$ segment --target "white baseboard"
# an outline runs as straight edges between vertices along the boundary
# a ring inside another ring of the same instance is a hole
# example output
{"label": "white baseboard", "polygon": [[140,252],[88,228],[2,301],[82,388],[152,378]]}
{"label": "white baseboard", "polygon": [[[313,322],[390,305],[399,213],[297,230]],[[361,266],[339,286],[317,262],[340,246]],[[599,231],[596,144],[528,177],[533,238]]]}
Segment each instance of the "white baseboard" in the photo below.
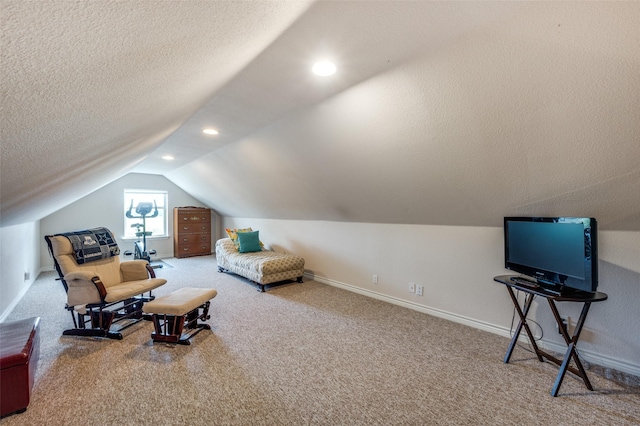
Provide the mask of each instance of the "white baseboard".
{"label": "white baseboard", "polygon": [[0,317],[0,322],[3,322],[13,310],[30,288],[31,286],[35,281],[35,279],[28,281],[28,283],[23,288],[17,296],[5,310]]}
{"label": "white baseboard", "polygon": [[[386,302],[424,313],[485,331],[505,337],[511,338],[511,332],[509,328],[496,325],[474,319],[457,314],[429,307],[397,298],[373,291],[319,276],[309,273],[305,273],[305,277],[309,279]],[[603,355],[590,351],[580,349],[580,357],[590,363],[613,369],[625,373],[640,377],[640,366],[632,364],[626,361]],[[541,348],[560,353],[566,352],[566,346],[543,339],[536,342]],[[524,343],[528,342],[527,337],[523,335],[518,339]]]}

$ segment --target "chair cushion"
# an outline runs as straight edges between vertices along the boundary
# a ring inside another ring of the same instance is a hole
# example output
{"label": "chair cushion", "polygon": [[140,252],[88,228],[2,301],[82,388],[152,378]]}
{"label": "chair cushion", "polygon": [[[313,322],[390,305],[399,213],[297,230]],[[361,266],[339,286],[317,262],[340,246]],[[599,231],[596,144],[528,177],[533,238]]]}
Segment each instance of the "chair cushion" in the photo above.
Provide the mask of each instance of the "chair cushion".
{"label": "chair cushion", "polygon": [[150,291],[166,283],[166,279],[154,278],[142,280],[125,282],[117,285],[112,286],[107,289],[107,295],[104,299],[108,302],[113,302],[133,297],[145,292]]}
{"label": "chair cushion", "polygon": [[143,280],[148,278],[149,274],[146,266],[148,261],[144,260],[131,260],[120,263],[120,268],[122,277],[122,281],[130,281]]}
{"label": "chair cushion", "polygon": [[62,275],[65,276],[71,272],[84,271],[90,272],[100,277],[106,288],[119,284],[123,281],[121,274],[119,257],[112,257],[91,262],[80,265],[76,262],[72,244],[65,236],[54,236],[50,238],[53,253],[56,258],[61,269]]}

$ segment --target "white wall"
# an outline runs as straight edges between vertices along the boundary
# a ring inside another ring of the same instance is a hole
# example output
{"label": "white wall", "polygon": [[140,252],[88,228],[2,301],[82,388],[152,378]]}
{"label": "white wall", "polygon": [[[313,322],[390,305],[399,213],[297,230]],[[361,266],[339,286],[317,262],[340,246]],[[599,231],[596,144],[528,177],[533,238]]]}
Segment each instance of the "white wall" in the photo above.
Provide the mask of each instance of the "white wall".
{"label": "white wall", "polygon": [[[503,230],[497,227],[480,227],[411,225],[226,218],[222,219],[224,227],[250,227],[260,231],[260,239],[274,250],[299,254],[305,258],[307,274],[320,281],[496,333],[508,336],[513,310],[512,303],[504,286],[493,281],[493,276],[510,273],[503,268]],[[600,281],[598,290],[609,294],[609,300],[592,305],[579,345],[581,354],[586,360],[640,376],[640,319],[637,306],[640,301],[640,232],[603,231],[599,233]],[[547,303],[541,299],[535,301],[529,316],[544,329],[543,346],[564,352],[565,348],[557,331]],[[559,303],[560,314],[569,316],[573,326],[580,313],[578,304]],[[408,291],[409,281],[424,286],[424,295],[420,297]],[[378,284],[372,284],[372,274],[378,275]]]}
{"label": "white wall", "polygon": [[39,229],[39,221],[0,228],[0,322],[6,317],[28,289],[40,272],[39,243],[40,236]]}
{"label": "white wall", "polygon": [[[149,249],[155,249],[158,254],[151,259],[159,259],[173,256],[173,207],[190,206],[205,207],[204,205],[164,177],[159,175],[140,174],[130,173],[41,220],[40,231],[42,241],[39,247],[40,261],[44,268],[53,268],[53,262],[49,255],[44,236],[59,233],[104,226],[110,229],[115,235],[122,253],[126,250],[133,250],[134,240],[122,238],[124,230],[124,189],[137,189],[160,190],[168,191],[168,223],[169,237],[147,238],[147,245]],[[212,230],[216,230],[215,226],[216,218],[212,214]]]}
{"label": "white wall", "polygon": [[[460,15],[481,17],[484,6],[517,12],[503,21],[472,30],[432,47],[434,33],[415,31],[425,48],[403,61],[390,61],[388,68],[319,103],[301,108],[272,124],[167,174],[169,179],[227,217],[258,217],[275,219],[466,226],[502,226],[502,216],[521,215],[597,217],[601,229],[640,231],[640,42],[640,3],[604,2],[442,2],[460,10]],[[433,2],[377,2],[375,8],[415,7],[418,14],[429,10]],[[335,79],[349,73],[353,54],[344,57]],[[407,48],[395,38],[380,37],[382,45]],[[411,34],[411,27],[396,26],[401,34]],[[409,13],[406,20],[428,29]],[[426,12],[424,22],[434,19]]]}

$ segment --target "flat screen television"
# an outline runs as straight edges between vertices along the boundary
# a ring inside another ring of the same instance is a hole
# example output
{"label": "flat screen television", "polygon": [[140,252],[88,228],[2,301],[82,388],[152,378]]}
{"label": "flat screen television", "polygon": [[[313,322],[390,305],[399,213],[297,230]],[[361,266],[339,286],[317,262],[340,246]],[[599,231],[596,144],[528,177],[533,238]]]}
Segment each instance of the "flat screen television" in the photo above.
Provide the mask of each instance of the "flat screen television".
{"label": "flat screen television", "polygon": [[504,228],[505,267],[510,270],[534,278],[539,285],[562,292],[577,290],[592,292],[596,291],[598,283],[597,234],[597,221],[593,218],[559,217],[504,217]]}

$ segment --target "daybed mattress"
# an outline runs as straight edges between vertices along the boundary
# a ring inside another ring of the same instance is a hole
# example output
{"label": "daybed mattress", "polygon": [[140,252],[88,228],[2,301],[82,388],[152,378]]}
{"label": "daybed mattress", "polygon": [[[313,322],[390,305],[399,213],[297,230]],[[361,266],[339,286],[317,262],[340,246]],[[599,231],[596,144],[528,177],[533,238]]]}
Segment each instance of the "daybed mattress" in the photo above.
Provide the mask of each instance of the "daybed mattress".
{"label": "daybed mattress", "polygon": [[233,242],[229,237],[216,241],[216,257],[218,267],[237,274],[257,283],[262,284],[269,284],[285,280],[301,278],[304,273],[304,258],[296,255],[282,253],[266,250],[250,253],[239,253],[236,248]]}

